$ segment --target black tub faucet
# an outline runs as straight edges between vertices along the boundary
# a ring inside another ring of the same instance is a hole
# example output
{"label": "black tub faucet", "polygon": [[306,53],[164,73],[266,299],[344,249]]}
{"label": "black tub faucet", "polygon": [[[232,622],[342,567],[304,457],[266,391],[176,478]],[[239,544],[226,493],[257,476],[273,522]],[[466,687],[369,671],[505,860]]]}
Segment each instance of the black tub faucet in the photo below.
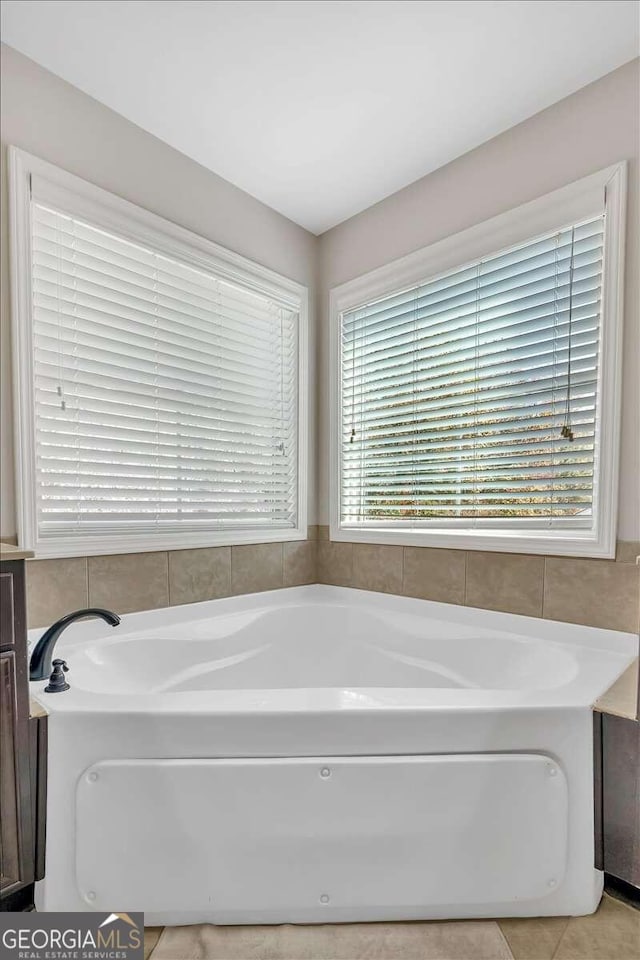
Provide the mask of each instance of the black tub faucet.
{"label": "black tub faucet", "polygon": [[99,608],[88,608],[69,613],[61,618],[48,628],[38,641],[30,657],[30,681],[48,679],[52,670],[52,658],[56,642],[64,629],[74,622],[82,619],[100,618],[114,627],[120,624],[120,617],[110,611]]}

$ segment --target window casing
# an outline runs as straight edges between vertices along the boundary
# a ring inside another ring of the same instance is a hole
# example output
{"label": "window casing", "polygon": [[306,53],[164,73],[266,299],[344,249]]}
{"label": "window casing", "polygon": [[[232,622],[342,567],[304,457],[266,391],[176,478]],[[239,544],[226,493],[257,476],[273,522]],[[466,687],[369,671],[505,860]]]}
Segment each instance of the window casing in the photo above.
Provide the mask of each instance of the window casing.
{"label": "window casing", "polygon": [[42,556],[63,556],[306,538],[306,289],[39,160],[11,150],[14,306],[13,311],[20,542]]}
{"label": "window casing", "polygon": [[622,163],[332,290],[331,531],[332,539],[593,556],[615,555],[619,410],[622,239],[624,235],[624,167]]}

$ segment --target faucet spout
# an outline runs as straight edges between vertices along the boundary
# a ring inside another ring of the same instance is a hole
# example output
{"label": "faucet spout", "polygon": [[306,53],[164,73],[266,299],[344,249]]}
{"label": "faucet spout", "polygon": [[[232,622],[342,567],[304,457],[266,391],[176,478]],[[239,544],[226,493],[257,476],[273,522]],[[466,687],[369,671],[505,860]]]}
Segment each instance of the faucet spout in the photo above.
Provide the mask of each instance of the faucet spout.
{"label": "faucet spout", "polygon": [[31,655],[30,662],[30,680],[41,680],[49,678],[52,668],[52,659],[55,646],[60,634],[71,624],[80,620],[98,618],[103,620],[114,627],[120,624],[120,616],[108,610],[100,608],[87,608],[70,613],[62,617],[47,629],[38,641]]}

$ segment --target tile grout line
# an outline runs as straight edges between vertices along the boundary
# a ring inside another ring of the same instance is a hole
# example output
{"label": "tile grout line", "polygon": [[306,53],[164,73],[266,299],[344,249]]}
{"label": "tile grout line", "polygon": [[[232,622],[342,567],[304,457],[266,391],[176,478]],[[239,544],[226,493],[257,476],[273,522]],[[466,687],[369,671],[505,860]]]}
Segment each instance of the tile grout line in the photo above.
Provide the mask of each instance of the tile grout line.
{"label": "tile grout line", "polygon": [[85,556],[83,559],[84,561],[84,574],[86,591],[87,607],[91,606],[90,602],[89,583],[89,558]]}
{"label": "tile grout line", "polygon": [[500,920],[496,919],[492,921],[496,926],[500,936],[512,959],[515,960],[515,956],[511,947],[511,945],[506,934],[501,925]]}
{"label": "tile grout line", "polygon": [[564,926],[561,934],[559,938],[554,951],[552,955],[551,960],[555,960],[558,954],[560,947],[568,929],[571,917],[567,917],[566,922]]}

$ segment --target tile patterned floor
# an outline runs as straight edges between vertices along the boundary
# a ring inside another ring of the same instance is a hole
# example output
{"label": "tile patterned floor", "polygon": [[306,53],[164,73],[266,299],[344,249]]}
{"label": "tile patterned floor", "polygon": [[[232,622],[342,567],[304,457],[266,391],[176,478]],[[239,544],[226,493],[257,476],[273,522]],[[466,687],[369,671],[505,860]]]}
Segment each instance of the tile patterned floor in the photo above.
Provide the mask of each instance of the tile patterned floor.
{"label": "tile patterned floor", "polygon": [[[504,919],[498,922],[515,960],[640,960],[640,911],[606,894],[599,908],[594,915],[586,917],[560,918]],[[145,960],[150,957],[162,931],[162,927],[150,927],[145,929]],[[473,953],[468,956],[443,956],[442,960],[475,960]],[[187,955],[173,960],[189,960]],[[396,955],[388,960],[404,960]]]}
{"label": "tile patterned floor", "polygon": [[144,934],[144,960],[148,960],[153,950],[157,943],[163,928],[158,926],[152,927],[145,927]]}
{"label": "tile patterned floor", "polygon": [[165,928],[152,954],[152,960],[272,960],[390,960],[513,960],[508,944],[497,922],[493,920],[469,920],[460,922],[410,922],[323,924],[317,925],[223,926],[201,925]]}

